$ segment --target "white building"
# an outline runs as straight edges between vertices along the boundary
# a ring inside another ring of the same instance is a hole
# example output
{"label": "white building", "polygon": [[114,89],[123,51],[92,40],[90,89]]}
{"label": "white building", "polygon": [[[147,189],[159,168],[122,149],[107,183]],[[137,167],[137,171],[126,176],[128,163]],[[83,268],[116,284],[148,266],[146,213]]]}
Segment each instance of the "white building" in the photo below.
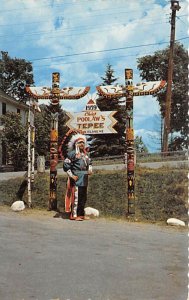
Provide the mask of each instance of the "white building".
{"label": "white building", "polygon": [[[27,124],[27,119],[28,105],[25,104],[20,102],[9,96],[4,92],[1,89],[0,91],[0,116],[5,115],[7,111],[8,112],[13,112],[17,113],[21,115],[21,119],[23,124]],[[6,150],[3,146],[1,139],[0,140],[0,167],[7,164],[6,155]],[[0,130],[4,129],[3,128],[2,124],[0,122]]]}

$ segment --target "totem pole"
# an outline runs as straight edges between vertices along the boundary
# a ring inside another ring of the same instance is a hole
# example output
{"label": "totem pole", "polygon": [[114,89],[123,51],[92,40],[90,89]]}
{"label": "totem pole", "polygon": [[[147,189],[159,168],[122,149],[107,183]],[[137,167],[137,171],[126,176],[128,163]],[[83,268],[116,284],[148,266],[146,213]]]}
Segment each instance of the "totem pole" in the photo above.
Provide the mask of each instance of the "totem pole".
{"label": "totem pole", "polygon": [[[58,112],[52,111],[51,114],[51,119],[50,140],[50,185],[49,206],[49,210],[56,210],[57,208],[57,171],[56,167],[58,163]],[[59,103],[60,91],[59,86],[60,78],[60,74],[58,73],[53,73],[52,76],[52,89],[51,93],[52,95],[51,102],[54,107]]]}
{"label": "totem pole", "polygon": [[135,214],[135,175],[134,170],[135,172],[134,159],[134,140],[133,117],[133,96],[137,96],[152,95],[157,93],[161,89],[165,87],[166,81],[157,81],[140,83],[133,87],[133,69],[125,69],[125,86],[121,85],[114,86],[108,85],[110,86],[97,86],[96,88],[99,94],[108,99],[115,98],[119,98],[126,97],[126,146],[127,176],[128,198],[128,214]]}
{"label": "totem pole", "polygon": [[28,121],[28,173],[27,177],[28,185],[28,206],[31,207],[31,156],[32,158],[31,151],[31,129],[33,125],[34,127],[33,120],[35,119],[30,116],[34,116],[33,111],[31,109],[31,98],[29,104]]}
{"label": "totem pole", "polygon": [[126,96],[126,144],[127,162],[127,166],[128,196],[128,212],[129,214],[133,214],[135,213],[135,209],[134,188],[134,139],[133,118],[133,70],[131,69],[125,69],[125,84],[126,92],[125,90]]}
{"label": "totem pole", "polygon": [[54,109],[52,109],[51,116],[50,142],[50,186],[49,201],[49,205],[48,210],[57,210],[57,171],[56,167],[58,162],[58,114],[55,108],[59,103],[60,99],[79,99],[85,96],[89,91],[91,87],[69,87],[60,89],[59,87],[60,77],[59,73],[56,72],[52,74],[52,88],[46,87],[34,87],[26,86],[26,92],[35,99],[50,99],[52,105],[53,105]]}
{"label": "totem pole", "polygon": [[34,181],[34,175],[35,155],[35,128],[34,123],[35,111],[41,112],[40,111],[40,109],[38,103],[37,103],[31,99],[29,101],[28,124],[28,169],[27,176],[28,196],[28,206],[30,207],[32,206],[31,195],[32,186]]}

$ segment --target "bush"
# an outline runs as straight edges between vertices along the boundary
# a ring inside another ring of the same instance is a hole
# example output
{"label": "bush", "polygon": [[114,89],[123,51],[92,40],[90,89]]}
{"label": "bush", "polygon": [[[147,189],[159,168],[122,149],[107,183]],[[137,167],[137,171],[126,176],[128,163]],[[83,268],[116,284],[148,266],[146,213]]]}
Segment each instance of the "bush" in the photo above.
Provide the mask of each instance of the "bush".
{"label": "bush", "polygon": [[[138,168],[136,169],[135,188],[135,216],[138,220],[155,222],[156,221],[165,221],[172,216],[187,221],[187,174],[186,170],[182,170],[161,169],[155,170]],[[88,206],[94,207],[100,211],[100,215],[104,216],[123,217],[127,215],[128,206],[127,197],[127,175],[125,171],[97,171],[89,179],[87,207]],[[49,196],[49,174],[38,174],[35,178],[34,186],[32,192],[32,203],[34,207],[43,208],[47,209]],[[22,181],[21,178],[1,182],[0,191],[1,204],[11,205],[15,200],[16,193]],[[64,201],[67,177],[62,175],[58,176],[58,185],[57,189],[58,193],[57,197],[59,210],[64,211]],[[27,203],[27,192],[26,190],[23,201],[24,199]]]}

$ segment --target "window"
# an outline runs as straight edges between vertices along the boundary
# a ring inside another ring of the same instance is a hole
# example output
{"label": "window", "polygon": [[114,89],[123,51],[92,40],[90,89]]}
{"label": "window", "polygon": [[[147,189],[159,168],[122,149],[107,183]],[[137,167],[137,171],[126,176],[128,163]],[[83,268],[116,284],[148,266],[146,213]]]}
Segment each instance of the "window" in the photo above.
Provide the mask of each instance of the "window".
{"label": "window", "polygon": [[3,102],[2,105],[2,115],[5,115],[6,113],[6,103]]}

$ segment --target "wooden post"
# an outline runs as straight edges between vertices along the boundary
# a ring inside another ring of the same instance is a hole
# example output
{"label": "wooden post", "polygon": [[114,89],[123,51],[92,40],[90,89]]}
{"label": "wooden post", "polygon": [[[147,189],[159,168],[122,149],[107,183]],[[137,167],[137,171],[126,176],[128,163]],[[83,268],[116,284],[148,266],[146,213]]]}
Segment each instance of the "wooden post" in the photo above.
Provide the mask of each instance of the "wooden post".
{"label": "wooden post", "polygon": [[[56,112],[52,112],[51,115],[51,121],[50,142],[50,189],[49,206],[49,210],[57,210],[57,171],[56,167],[58,163],[58,113]],[[60,92],[59,86],[60,78],[60,74],[58,73],[53,73],[52,76],[52,94],[51,101],[52,105],[56,106],[59,102]]]}
{"label": "wooden post", "polygon": [[34,123],[35,111],[41,112],[40,111],[40,109],[38,105],[34,100],[30,98],[29,103],[28,122],[28,169],[27,173],[28,193],[28,206],[31,207],[32,207],[32,201],[31,194],[32,188],[34,181],[35,160],[35,127]]}
{"label": "wooden post", "polygon": [[31,99],[29,100],[29,104],[28,121],[28,172],[27,176],[28,186],[28,206],[31,207]]}
{"label": "wooden post", "polygon": [[163,136],[163,149],[164,155],[167,155],[169,143],[170,124],[171,120],[171,112],[172,92],[172,88],[173,70],[174,60],[173,62],[174,57],[174,53],[175,33],[175,28],[176,10],[178,10],[182,7],[179,6],[179,1],[175,0],[171,0],[171,7],[172,11],[171,18],[171,27],[170,46],[169,52],[168,69],[167,88],[166,94],[165,107],[164,129]]}
{"label": "wooden post", "polygon": [[125,69],[125,75],[126,97],[126,141],[127,163],[127,170],[128,192],[128,213],[130,214],[134,214],[135,212],[135,203],[134,184],[135,180],[134,167],[134,139],[133,118],[133,88],[134,90],[133,83],[133,70],[131,69]]}
{"label": "wooden post", "polygon": [[[32,184],[34,183],[34,178],[35,162],[35,130],[34,123],[32,127],[31,125],[31,186],[32,188]],[[33,113],[34,115],[34,112]]]}

